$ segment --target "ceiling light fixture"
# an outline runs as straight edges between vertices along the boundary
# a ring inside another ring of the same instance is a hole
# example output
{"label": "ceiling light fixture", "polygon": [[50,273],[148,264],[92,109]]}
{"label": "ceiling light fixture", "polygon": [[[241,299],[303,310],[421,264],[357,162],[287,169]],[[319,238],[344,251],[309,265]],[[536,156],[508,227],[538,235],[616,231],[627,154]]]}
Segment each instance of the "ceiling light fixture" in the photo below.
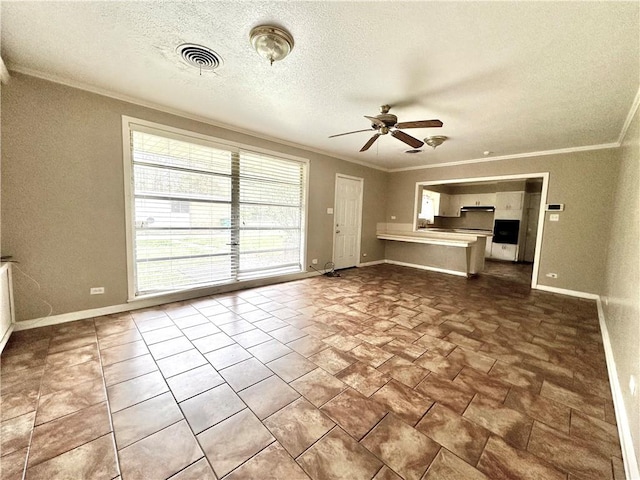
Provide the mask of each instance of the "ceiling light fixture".
{"label": "ceiling light fixture", "polygon": [[258,26],[252,29],[250,33],[250,41],[257,53],[268,60],[272,66],[274,61],[279,61],[283,59],[290,53],[294,46],[294,42],[293,38],[289,33],[282,29],[277,27],[264,25],[266,26]]}
{"label": "ceiling light fixture", "polygon": [[427,145],[431,146],[434,149],[443,143],[449,138],[446,136],[436,135],[438,136],[430,136],[425,138],[424,141]]}

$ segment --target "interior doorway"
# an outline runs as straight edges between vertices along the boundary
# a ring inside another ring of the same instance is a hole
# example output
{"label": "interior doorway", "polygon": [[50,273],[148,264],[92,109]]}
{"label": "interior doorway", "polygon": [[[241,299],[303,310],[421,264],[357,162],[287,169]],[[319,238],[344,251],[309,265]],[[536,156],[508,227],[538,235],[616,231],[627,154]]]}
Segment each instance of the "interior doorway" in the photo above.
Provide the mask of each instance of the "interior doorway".
{"label": "interior doorway", "polygon": [[334,227],[333,262],[335,269],[343,269],[359,265],[360,251],[363,193],[364,179],[357,177],[353,177],[337,173],[336,177],[335,194]]}

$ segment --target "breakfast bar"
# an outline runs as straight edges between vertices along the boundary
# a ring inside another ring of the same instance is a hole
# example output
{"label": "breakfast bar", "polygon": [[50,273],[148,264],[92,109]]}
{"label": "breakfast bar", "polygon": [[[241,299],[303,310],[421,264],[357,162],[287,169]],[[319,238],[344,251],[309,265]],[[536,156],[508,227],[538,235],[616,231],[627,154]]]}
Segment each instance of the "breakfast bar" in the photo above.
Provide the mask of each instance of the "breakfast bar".
{"label": "breakfast bar", "polygon": [[443,231],[402,231],[386,230],[377,232],[377,238],[387,242],[385,247],[387,262],[395,264],[469,277],[476,275],[484,269],[484,254],[487,234],[462,233]]}

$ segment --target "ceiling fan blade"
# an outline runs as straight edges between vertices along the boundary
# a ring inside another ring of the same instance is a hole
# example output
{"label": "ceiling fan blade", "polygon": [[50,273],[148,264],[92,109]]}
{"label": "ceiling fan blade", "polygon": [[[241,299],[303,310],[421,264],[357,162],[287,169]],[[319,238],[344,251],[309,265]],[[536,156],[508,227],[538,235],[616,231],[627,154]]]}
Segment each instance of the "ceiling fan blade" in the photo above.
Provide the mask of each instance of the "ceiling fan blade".
{"label": "ceiling fan blade", "polygon": [[375,142],[381,134],[377,133],[375,135],[370,138],[367,142],[360,150],[360,152],[363,152],[369,149]]}
{"label": "ceiling fan blade", "polygon": [[369,129],[365,129],[361,130],[348,132],[334,135],[329,136],[328,138],[332,138],[350,134],[364,132],[369,132],[373,130],[370,127]]}
{"label": "ceiling fan blade", "polygon": [[384,122],[383,122],[379,119],[375,117],[367,116],[364,117],[366,118],[379,127],[384,127],[386,126]]}
{"label": "ceiling fan blade", "polygon": [[395,128],[405,129],[408,128],[421,128],[442,127],[443,123],[439,120],[433,120],[414,121],[406,122],[402,122],[395,125]]}
{"label": "ceiling fan blade", "polygon": [[421,148],[425,143],[399,130],[392,130],[391,135],[414,148]]}

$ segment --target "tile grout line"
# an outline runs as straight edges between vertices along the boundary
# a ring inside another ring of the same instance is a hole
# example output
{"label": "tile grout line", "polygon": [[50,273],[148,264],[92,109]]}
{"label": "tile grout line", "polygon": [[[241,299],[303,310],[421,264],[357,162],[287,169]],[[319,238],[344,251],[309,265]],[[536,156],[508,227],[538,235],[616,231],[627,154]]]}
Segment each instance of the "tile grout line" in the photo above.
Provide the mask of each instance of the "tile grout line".
{"label": "tile grout line", "polygon": [[102,352],[100,348],[98,339],[97,330],[95,323],[95,319],[92,319],[93,324],[96,337],[96,346],[98,353],[98,358],[100,366],[101,376],[106,403],[107,410],[111,432],[110,432],[112,437],[111,442],[114,449],[115,458],[117,473],[121,476],[122,474],[116,441],[115,432],[112,415],[110,401],[109,401],[106,383],[106,380],[104,376],[104,369],[102,359]]}

